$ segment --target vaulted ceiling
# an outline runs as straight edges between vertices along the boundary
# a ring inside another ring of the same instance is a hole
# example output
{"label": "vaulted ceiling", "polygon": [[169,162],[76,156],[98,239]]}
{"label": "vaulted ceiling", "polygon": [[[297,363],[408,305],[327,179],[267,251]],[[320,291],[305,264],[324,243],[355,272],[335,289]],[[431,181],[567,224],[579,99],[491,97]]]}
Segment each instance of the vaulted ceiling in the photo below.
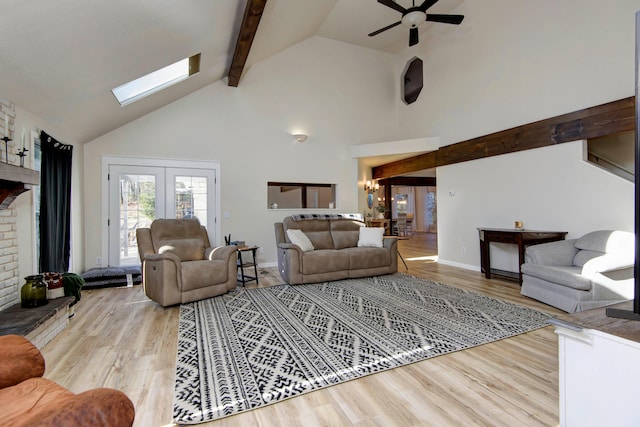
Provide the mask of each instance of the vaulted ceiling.
{"label": "vaulted ceiling", "polygon": [[[3,35],[0,39],[0,96],[65,130],[74,141],[84,143],[216,81],[228,78],[247,0],[187,0],[178,2],[165,0],[55,0],[3,0],[0,4],[0,27]],[[368,37],[369,33],[399,20],[399,13],[372,0],[267,0],[251,49],[244,63],[244,71],[253,64],[309,37],[316,35],[387,52],[400,52],[408,46],[408,30],[400,25],[374,37]],[[125,107],[120,107],[110,89],[199,52],[202,56],[199,73],[184,82]],[[450,13],[465,0],[441,0],[428,11],[434,13]],[[412,0],[396,0],[405,7],[411,7]],[[434,23],[421,26],[421,32],[428,31]]]}

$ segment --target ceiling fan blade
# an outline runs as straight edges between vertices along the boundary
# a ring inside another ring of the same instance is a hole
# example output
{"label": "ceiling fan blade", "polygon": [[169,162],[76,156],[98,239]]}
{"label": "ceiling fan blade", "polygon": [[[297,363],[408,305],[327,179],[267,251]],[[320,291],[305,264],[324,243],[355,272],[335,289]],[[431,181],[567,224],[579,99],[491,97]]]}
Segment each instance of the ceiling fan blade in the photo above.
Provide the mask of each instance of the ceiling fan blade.
{"label": "ceiling fan blade", "polygon": [[420,10],[424,12],[440,0],[425,0],[419,7]]}
{"label": "ceiling fan blade", "polygon": [[368,34],[370,37],[374,36],[380,33],[392,28],[401,24],[401,21],[399,21],[394,23]]}
{"label": "ceiling fan blade", "polygon": [[426,14],[426,21],[445,23],[459,25],[463,21],[464,17],[463,15],[456,15],[434,14]]}
{"label": "ceiling fan blade", "polygon": [[417,44],[418,44],[419,40],[418,32],[418,28],[411,28],[410,31],[409,46],[413,46]]}
{"label": "ceiling fan blade", "polygon": [[406,12],[406,9],[400,5],[391,0],[378,0],[378,2],[399,12],[402,13]]}

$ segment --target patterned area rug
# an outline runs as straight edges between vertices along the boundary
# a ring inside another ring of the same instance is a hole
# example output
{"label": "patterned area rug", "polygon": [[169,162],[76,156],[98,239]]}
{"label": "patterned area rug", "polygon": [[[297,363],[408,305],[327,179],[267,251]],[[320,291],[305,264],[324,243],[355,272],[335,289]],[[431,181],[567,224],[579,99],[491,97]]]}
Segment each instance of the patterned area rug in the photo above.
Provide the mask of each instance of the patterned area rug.
{"label": "patterned area rug", "polygon": [[532,309],[401,273],[391,275],[296,286],[283,285],[246,290],[242,289],[217,297],[181,306],[174,404],[174,421],[179,424],[195,424],[231,415],[363,376],[455,351],[516,335],[544,326],[550,316]]}

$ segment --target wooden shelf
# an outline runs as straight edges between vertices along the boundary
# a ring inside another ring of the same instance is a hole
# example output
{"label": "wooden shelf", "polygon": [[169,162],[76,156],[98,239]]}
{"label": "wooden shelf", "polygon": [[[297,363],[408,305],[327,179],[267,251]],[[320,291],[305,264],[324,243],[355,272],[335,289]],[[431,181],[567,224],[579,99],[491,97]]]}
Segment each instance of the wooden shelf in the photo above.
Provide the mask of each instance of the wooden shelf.
{"label": "wooden shelf", "polygon": [[38,185],[40,182],[40,175],[38,171],[0,162],[0,209],[7,209],[16,197],[20,194],[31,189],[33,185]]}

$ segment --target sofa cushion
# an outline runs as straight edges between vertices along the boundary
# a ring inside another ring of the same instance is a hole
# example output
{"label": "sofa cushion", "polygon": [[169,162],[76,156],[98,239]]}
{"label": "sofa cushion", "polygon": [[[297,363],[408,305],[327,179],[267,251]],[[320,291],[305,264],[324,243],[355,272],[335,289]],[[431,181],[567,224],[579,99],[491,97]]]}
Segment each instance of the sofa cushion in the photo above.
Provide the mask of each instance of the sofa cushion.
{"label": "sofa cushion", "polygon": [[334,247],[334,249],[342,249],[356,246],[359,238],[359,230],[365,226],[363,222],[355,220],[340,219],[330,220],[330,226]]}
{"label": "sofa cushion", "polygon": [[600,257],[605,253],[596,251],[586,250],[579,250],[574,257],[573,261],[573,265],[580,267],[582,267],[589,261],[594,258]]}
{"label": "sofa cushion", "polygon": [[349,254],[349,269],[353,270],[368,269],[391,265],[390,252],[387,248],[369,247],[359,247],[357,248],[347,248],[342,250]]}
{"label": "sofa cushion", "polygon": [[315,274],[338,271],[348,270],[350,261],[348,253],[344,250],[321,249],[304,253],[302,263],[302,274]]}
{"label": "sofa cushion", "polygon": [[522,274],[528,275],[564,286],[580,290],[584,290],[587,291],[591,289],[591,280],[582,274],[582,268],[574,266],[552,266],[528,263],[524,263],[521,267]]}
{"label": "sofa cushion", "polygon": [[202,229],[199,220],[195,219],[155,219],[150,226],[150,231],[153,243],[156,253],[173,253],[182,261],[203,260],[205,248],[208,242],[205,242]]}
{"label": "sofa cushion", "polygon": [[287,236],[290,241],[294,244],[300,247],[301,250],[305,252],[310,251],[315,249],[312,243],[302,230],[298,229],[288,229],[287,232]]}
{"label": "sofa cushion", "polygon": [[622,231],[601,230],[588,233],[576,240],[575,247],[579,249],[607,253],[617,253],[622,254],[634,252],[635,241],[635,237],[633,233]]}
{"label": "sofa cushion", "polygon": [[171,253],[177,256],[181,262],[200,260],[204,259],[204,251],[205,253],[204,241],[200,238],[186,238],[182,239],[164,239],[157,242],[158,249],[158,253]]}
{"label": "sofa cushion", "polygon": [[[286,217],[283,221],[283,225],[285,232],[290,229],[301,229],[309,239],[314,247],[315,250],[322,249],[334,249],[334,246],[330,229],[330,220],[305,220],[295,221],[290,217]],[[288,243],[292,243],[289,239]]]}
{"label": "sofa cushion", "polygon": [[383,247],[383,237],[385,230],[384,228],[374,227],[362,227],[359,231],[359,238],[357,244],[358,247],[376,247],[380,248]]}

